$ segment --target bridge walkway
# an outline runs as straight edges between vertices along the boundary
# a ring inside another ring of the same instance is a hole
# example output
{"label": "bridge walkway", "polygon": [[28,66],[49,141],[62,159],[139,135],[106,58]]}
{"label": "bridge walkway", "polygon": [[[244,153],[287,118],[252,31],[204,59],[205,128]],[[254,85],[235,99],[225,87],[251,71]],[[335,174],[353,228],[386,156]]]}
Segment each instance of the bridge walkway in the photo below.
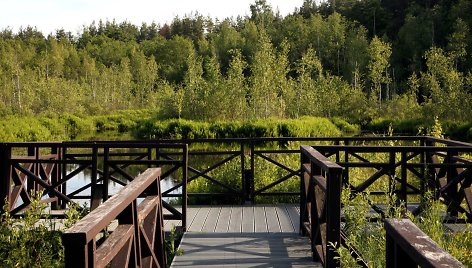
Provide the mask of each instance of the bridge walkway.
{"label": "bridge walkway", "polygon": [[[299,235],[299,208],[297,204],[280,204],[275,205],[227,206],[190,206],[187,211],[188,232],[184,234],[179,247],[182,254],[174,258],[171,267],[322,267],[320,263],[313,262],[309,239]],[[179,222],[166,221],[165,229],[169,230],[171,225]]]}

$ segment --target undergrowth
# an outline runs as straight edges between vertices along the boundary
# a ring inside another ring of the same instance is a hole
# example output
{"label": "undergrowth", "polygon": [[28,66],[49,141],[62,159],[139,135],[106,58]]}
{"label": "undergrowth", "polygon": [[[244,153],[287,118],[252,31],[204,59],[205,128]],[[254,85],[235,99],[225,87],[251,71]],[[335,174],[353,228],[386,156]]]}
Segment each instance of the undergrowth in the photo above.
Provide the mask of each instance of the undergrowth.
{"label": "undergrowth", "polygon": [[[1,215],[0,224],[0,267],[20,267],[24,268],[37,267],[64,267],[64,250],[61,237],[62,231],[45,211],[47,205],[41,202],[42,192],[31,192],[31,204],[25,211],[24,215],[19,218],[14,218],[8,211],[8,203],[3,208],[6,212]],[[78,205],[70,205],[68,214],[66,214],[65,227],[71,226],[81,218],[81,214]]]}

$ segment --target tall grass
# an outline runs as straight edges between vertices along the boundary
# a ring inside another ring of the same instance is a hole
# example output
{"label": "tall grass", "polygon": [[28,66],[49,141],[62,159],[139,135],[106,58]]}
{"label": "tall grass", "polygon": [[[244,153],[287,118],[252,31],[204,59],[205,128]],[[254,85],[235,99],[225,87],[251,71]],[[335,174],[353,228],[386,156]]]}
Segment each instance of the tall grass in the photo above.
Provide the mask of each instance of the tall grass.
{"label": "tall grass", "polygon": [[139,125],[136,133],[138,138],[152,139],[161,138],[185,139],[206,138],[232,138],[255,137],[318,137],[339,136],[343,133],[338,126],[347,131],[351,131],[355,133],[359,129],[355,126],[350,124],[343,120],[338,118],[333,121],[326,118],[312,117],[303,117],[299,119],[275,119],[244,121],[229,121],[207,122],[184,120],[166,120],[162,121],[156,120],[148,120]]}
{"label": "tall grass", "polygon": [[30,117],[20,117],[10,116],[0,119],[0,142],[21,142],[44,141],[55,141],[72,140],[81,137],[88,138],[93,137],[98,133],[99,135],[107,131],[114,131],[118,133],[123,133],[134,130],[141,120],[145,120],[153,116],[153,112],[146,110],[141,110],[137,111],[121,111],[113,114],[96,116],[78,116],[70,114]]}

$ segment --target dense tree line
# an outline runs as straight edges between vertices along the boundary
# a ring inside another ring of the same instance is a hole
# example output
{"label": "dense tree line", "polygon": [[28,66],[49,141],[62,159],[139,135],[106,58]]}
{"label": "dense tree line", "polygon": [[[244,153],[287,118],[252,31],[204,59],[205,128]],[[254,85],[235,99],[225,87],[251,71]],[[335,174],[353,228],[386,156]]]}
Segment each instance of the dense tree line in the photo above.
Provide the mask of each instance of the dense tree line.
{"label": "dense tree line", "polygon": [[23,115],[72,113],[77,114],[102,114],[114,110],[147,108],[157,110],[161,118],[213,119],[224,120],[266,118],[297,118],[305,115],[318,116],[342,116],[358,123],[365,123],[376,117],[411,118],[438,116],[445,119],[465,120],[472,116],[472,35],[472,3],[467,0],[392,1],[382,0],[331,0],[318,4],[312,0],[307,0],[291,14],[282,17],[264,0],[257,0],[250,6],[251,16],[214,21],[197,13],[175,18],[169,25],[145,24],[138,26],[126,22],[102,21],[85,26],[77,36],[60,29],[46,37],[34,27],[28,26],[14,33],[9,29],[0,31],[0,115],[19,114]]}

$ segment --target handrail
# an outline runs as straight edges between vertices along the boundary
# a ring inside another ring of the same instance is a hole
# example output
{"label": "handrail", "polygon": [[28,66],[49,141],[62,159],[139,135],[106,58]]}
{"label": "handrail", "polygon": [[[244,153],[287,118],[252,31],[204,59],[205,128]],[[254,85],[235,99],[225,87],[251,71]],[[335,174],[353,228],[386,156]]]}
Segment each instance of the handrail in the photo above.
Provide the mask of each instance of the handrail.
{"label": "handrail", "polygon": [[341,205],[342,167],[331,161],[313,148],[309,146],[301,146],[301,177],[300,190],[301,194],[300,209],[300,229],[302,234],[309,234],[314,260],[320,261],[324,267],[339,267],[339,259],[335,248],[340,246],[341,240]]}
{"label": "handrail", "polygon": [[384,221],[384,225],[386,232],[386,268],[392,268],[415,267],[419,266],[424,268],[445,267],[466,267],[447,252],[423,232],[414,224],[408,219],[389,219]]}
{"label": "handrail", "polygon": [[[50,198],[42,200],[51,203],[51,209],[65,209],[68,202],[86,199],[90,200],[90,209],[94,209],[103,201],[109,199],[109,182],[112,181],[123,186],[133,179],[134,175],[148,167],[164,167],[166,171],[162,175],[163,179],[171,174],[174,179],[179,179],[181,191],[177,194],[163,193],[163,197],[179,197],[182,204],[182,212],[163,201],[167,212],[164,218],[181,221],[183,231],[186,227],[188,148],[187,144],[177,143],[134,142],[108,141],[106,142],[62,142],[0,143],[0,179],[1,183],[0,196],[1,211],[6,199],[9,204],[10,214],[16,215],[27,207],[31,202],[29,194],[32,190],[36,191],[41,190]],[[86,170],[90,170],[91,181],[82,185],[77,189],[70,191],[67,186],[69,181]],[[159,159],[159,150],[170,150],[176,153],[174,160]]]}
{"label": "handrail", "polygon": [[[125,267],[129,265],[136,267],[153,264],[158,267],[166,267],[163,220],[160,187],[161,168],[151,168],[138,176],[117,194],[113,196],[87,215],[63,234],[63,242],[65,250],[66,267],[104,267],[110,262],[114,265]],[[97,246],[97,237],[114,219],[118,219],[118,227]],[[142,196],[146,195],[145,200],[138,206],[138,197]]]}

